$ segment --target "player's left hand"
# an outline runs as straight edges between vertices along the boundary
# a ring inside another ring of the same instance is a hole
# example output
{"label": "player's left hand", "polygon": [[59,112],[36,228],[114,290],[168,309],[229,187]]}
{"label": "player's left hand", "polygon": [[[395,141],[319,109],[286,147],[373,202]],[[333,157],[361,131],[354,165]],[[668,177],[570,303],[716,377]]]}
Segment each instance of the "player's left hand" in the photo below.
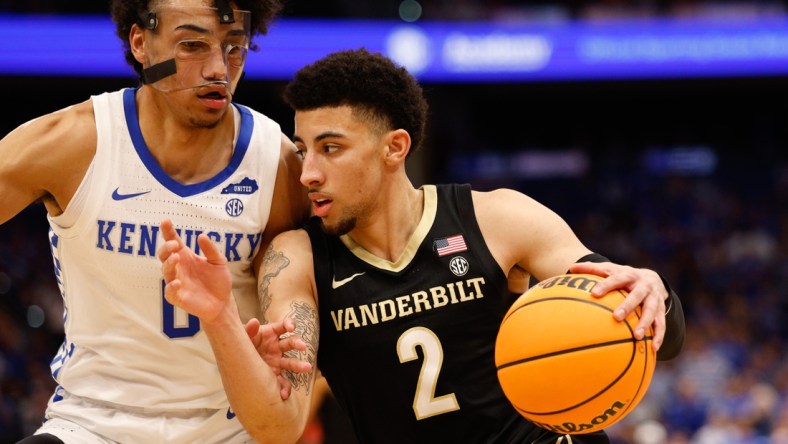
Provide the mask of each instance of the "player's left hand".
{"label": "player's left hand", "polygon": [[638,268],[607,262],[602,263],[580,262],[572,265],[569,270],[572,273],[597,275],[606,278],[594,286],[592,294],[598,298],[610,292],[618,289],[625,290],[628,294],[624,301],[613,311],[614,318],[619,321],[624,319],[639,306],[641,307],[641,317],[635,328],[634,335],[637,339],[642,339],[650,325],[654,326],[653,346],[656,352],[663,343],[666,329],[666,300],[669,296],[660,276],[653,270]]}
{"label": "player's left hand", "polygon": [[299,359],[296,352],[307,350],[307,345],[295,331],[295,323],[290,317],[278,322],[261,324],[257,318],[252,318],[245,325],[246,332],[258,353],[276,375],[280,386],[280,395],[283,400],[287,399],[291,393],[292,384],[288,376],[294,373],[305,373],[312,371],[312,366],[308,361]]}

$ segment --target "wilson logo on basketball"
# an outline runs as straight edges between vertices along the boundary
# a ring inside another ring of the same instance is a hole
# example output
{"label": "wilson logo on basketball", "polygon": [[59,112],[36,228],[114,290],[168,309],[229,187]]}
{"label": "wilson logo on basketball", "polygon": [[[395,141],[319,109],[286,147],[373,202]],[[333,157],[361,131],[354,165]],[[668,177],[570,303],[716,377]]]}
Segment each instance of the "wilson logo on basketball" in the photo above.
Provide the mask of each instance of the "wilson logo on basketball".
{"label": "wilson logo on basketball", "polygon": [[566,422],[560,425],[535,422],[536,425],[551,431],[562,434],[580,433],[594,429],[604,428],[608,422],[619,414],[619,412],[627,405],[620,401],[616,401],[612,406],[601,414],[593,418],[587,423],[578,423],[580,424]]}
{"label": "wilson logo on basketball", "polygon": [[548,279],[538,284],[542,288],[547,289],[556,286],[564,286],[569,288],[576,289],[586,292],[590,292],[596,284],[598,278],[592,278],[581,276],[563,275],[554,278]]}

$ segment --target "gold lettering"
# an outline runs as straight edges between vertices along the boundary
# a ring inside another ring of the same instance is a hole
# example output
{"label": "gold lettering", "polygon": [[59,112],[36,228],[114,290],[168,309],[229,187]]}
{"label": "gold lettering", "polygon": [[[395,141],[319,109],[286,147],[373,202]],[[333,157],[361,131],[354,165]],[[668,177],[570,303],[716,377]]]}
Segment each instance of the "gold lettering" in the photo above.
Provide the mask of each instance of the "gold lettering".
{"label": "gold lettering", "polygon": [[413,314],[413,309],[409,305],[409,301],[411,297],[410,295],[401,296],[396,298],[397,305],[398,311],[400,317],[409,315]]}
{"label": "gold lettering", "polygon": [[394,302],[390,300],[384,300],[379,303],[379,305],[381,316],[381,323],[392,319],[396,317],[396,308]]}
{"label": "gold lettering", "polygon": [[471,299],[475,295],[475,297],[480,299],[484,297],[483,292],[481,286],[486,282],[482,276],[477,278],[470,279],[465,282],[469,285],[472,285],[475,289],[475,294],[471,293]]}
{"label": "gold lettering", "polygon": [[333,320],[335,327],[337,331],[341,331],[342,329],[342,321],[341,323],[342,314],[344,310],[342,309],[341,309],[337,311],[331,311],[332,320]]}
{"label": "gold lettering", "polygon": [[378,314],[376,309],[377,303],[373,303],[371,308],[369,304],[365,304],[359,307],[361,312],[362,318],[362,325],[365,326],[369,323],[374,324],[378,324]]}
{"label": "gold lettering", "polygon": [[448,304],[448,297],[446,296],[446,292],[445,287],[434,287],[429,290],[432,296],[433,304],[434,308],[438,308],[444,306]]}
{"label": "gold lettering", "polygon": [[458,286],[458,290],[460,293],[460,301],[462,302],[466,302],[470,300],[474,299],[474,295],[472,291],[470,294],[466,294],[465,289],[464,283],[462,283]]}
{"label": "gold lettering", "polygon": [[344,329],[348,329],[352,327],[356,327],[356,328],[360,326],[356,315],[353,307],[350,307],[345,310],[345,324]]}
{"label": "gold lettering", "polygon": [[423,291],[420,291],[412,294],[413,302],[416,312],[422,312],[422,305],[424,306],[423,310],[429,310],[432,308],[429,302],[427,293]]}
{"label": "gold lettering", "polygon": [[449,282],[442,286],[433,287],[426,291],[420,291],[371,304],[365,304],[331,311],[332,320],[337,331],[348,330],[365,326],[379,324],[400,317],[408,316],[417,313],[458,303],[467,302],[484,297],[483,288],[485,280],[482,276],[463,281]]}
{"label": "gold lettering", "polygon": [[[458,303],[458,301],[455,292],[455,287],[456,283],[452,282],[447,284],[447,287],[449,291],[451,303],[454,304]],[[458,285],[459,288],[462,293],[462,286]]]}

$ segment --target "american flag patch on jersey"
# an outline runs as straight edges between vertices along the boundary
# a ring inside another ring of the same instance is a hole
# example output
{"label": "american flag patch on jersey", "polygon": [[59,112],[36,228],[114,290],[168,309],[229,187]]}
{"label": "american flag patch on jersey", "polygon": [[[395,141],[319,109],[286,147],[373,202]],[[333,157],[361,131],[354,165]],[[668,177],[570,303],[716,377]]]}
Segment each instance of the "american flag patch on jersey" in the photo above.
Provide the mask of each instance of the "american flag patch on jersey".
{"label": "american flag patch on jersey", "polygon": [[465,251],[468,249],[462,234],[458,234],[450,237],[435,240],[433,244],[433,249],[437,252],[439,256],[443,256],[454,253]]}

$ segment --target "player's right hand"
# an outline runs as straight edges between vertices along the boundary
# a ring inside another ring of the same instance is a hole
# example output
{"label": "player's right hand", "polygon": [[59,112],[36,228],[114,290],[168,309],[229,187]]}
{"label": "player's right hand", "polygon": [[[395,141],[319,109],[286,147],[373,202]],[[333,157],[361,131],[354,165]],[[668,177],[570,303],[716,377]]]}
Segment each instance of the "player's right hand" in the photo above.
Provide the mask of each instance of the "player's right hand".
{"label": "player's right hand", "polygon": [[164,219],[161,224],[161,232],[165,241],[156,253],[162,264],[161,269],[166,284],[164,294],[167,301],[197,317],[203,322],[212,322],[224,310],[229,308],[237,310],[232,295],[232,281],[226,258],[205,234],[201,234],[197,239],[204,256],[200,256],[185,245],[169,219]]}

